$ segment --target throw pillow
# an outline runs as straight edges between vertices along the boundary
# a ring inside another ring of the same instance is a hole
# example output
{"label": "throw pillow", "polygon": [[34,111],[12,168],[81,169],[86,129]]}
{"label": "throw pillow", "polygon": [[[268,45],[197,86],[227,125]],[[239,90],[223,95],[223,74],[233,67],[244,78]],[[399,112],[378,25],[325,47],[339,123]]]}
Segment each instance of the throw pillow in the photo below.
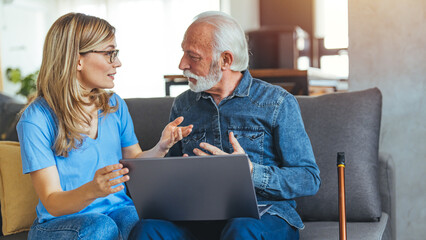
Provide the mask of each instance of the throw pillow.
{"label": "throw pillow", "polygon": [[18,142],[4,141],[0,141],[0,196],[2,220],[2,230],[4,235],[7,235],[29,230],[30,227],[36,217],[36,206],[38,202],[38,198],[34,190],[30,176],[22,174],[22,167],[20,151],[20,146]]}

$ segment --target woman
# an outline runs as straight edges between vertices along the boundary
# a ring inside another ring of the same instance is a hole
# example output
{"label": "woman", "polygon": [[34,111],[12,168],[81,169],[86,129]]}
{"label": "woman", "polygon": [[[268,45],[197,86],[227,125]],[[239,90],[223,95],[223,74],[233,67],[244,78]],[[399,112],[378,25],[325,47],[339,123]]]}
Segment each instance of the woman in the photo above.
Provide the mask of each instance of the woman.
{"label": "woman", "polygon": [[114,27],[102,19],[77,13],[69,13],[59,18],[51,27],[46,37],[43,52],[43,58],[37,82],[37,96],[28,106],[23,113],[17,127],[20,142],[24,174],[29,172],[40,201],[37,207],[37,217],[29,233],[29,239],[127,239],[132,228],[139,219],[131,199],[126,195],[123,183],[129,180],[128,169],[119,164],[119,159],[141,157],[163,157],[173,145],[191,132],[193,126],[177,127],[184,119],[178,118],[166,126],[158,143],[152,150],[142,152],[135,135],[132,121],[125,102],[117,95],[103,90],[114,87],[114,76],[121,63],[117,56]]}

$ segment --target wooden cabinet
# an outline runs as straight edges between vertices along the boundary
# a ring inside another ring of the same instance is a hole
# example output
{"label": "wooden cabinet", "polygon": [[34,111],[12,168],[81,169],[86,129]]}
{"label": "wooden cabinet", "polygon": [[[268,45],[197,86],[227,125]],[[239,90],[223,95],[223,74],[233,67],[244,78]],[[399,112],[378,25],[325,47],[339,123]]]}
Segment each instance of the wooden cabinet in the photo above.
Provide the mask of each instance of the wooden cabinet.
{"label": "wooden cabinet", "polygon": [[251,69],[277,69],[281,68],[290,69],[300,69],[299,62],[299,58],[303,56],[308,60],[305,69],[309,66],[311,61],[309,56],[310,48],[309,34],[298,26],[273,26],[269,27],[261,27],[260,29],[246,32],[248,38],[248,42],[250,55],[249,65]]}

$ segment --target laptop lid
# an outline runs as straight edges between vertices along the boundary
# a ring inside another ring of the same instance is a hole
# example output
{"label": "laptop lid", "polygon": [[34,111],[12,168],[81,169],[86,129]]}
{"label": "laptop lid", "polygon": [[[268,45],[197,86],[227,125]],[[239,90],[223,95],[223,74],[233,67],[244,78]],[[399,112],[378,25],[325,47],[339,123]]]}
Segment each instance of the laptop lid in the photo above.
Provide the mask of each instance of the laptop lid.
{"label": "laptop lid", "polygon": [[157,158],[124,159],[120,161],[125,167],[129,168],[130,179],[126,184],[141,219],[162,219],[174,221],[207,220],[224,220],[237,217],[251,217],[259,219],[259,214],[255,192],[251,177],[247,155],[213,155],[209,156],[177,157]]}

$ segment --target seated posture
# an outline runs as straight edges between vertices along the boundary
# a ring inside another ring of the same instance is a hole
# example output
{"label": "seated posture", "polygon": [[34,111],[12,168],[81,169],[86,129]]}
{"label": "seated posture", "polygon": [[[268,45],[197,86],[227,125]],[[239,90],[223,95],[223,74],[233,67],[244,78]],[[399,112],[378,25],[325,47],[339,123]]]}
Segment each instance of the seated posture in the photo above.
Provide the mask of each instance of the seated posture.
{"label": "seated posture", "polygon": [[41,67],[37,82],[37,96],[25,109],[17,126],[21,149],[23,172],[30,173],[36,192],[40,200],[36,208],[37,216],[29,232],[28,239],[127,239],[130,232],[139,219],[132,201],[126,194],[124,183],[129,180],[128,169],[119,164],[121,158],[147,157],[163,157],[169,150],[171,146],[191,132],[192,126],[184,127],[177,127],[183,120],[182,116],[166,126],[158,143],[152,150],[142,152],[134,132],[132,121],[125,102],[116,94],[102,90],[114,87],[114,76],[121,63],[117,56],[115,29],[103,19],[78,13],[69,13],[59,18],[51,27],[46,37]]}
{"label": "seated posture", "polygon": [[177,97],[171,111],[171,120],[178,116],[185,116],[184,122],[195,124],[192,133],[170,149],[170,155],[175,156],[185,155],[238,154],[246,153],[251,160],[249,164],[259,204],[272,204],[271,208],[259,220],[250,218],[236,218],[225,221],[193,222],[173,222],[161,220],[142,219],[133,233],[133,237],[141,239],[237,239],[299,239],[299,232],[304,226],[296,210],[296,204],[293,198],[312,195],[318,191],[320,184],[319,170],[315,161],[310,141],[304,128],[298,104],[295,97],[282,88],[253,78],[247,69],[248,63],[248,55],[247,42],[242,28],[232,17],[220,12],[206,12],[197,16],[186,32],[182,43],[183,55],[179,67],[188,79],[190,89]]}

